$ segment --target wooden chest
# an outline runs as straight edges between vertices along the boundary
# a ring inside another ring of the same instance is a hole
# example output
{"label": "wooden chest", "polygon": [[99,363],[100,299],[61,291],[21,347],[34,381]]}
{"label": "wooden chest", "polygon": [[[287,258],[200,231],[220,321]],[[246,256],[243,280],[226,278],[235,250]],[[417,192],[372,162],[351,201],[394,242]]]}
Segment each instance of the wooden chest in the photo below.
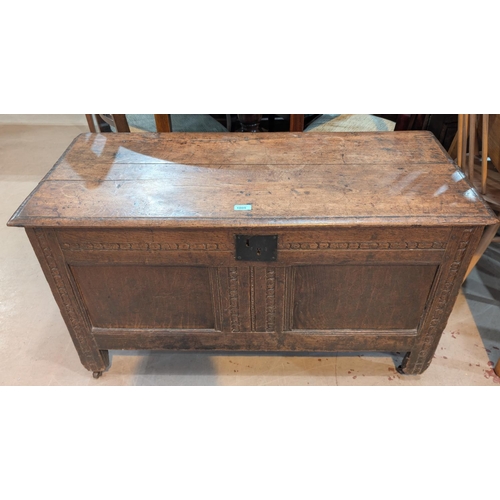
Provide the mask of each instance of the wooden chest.
{"label": "wooden chest", "polygon": [[372,351],[407,352],[401,370],[408,374],[420,374],[428,367],[450,313],[470,259],[485,226],[498,221],[430,132],[390,132],[386,133],[162,134],[81,134],[8,222],[12,226],[25,227],[84,366],[97,377],[108,367],[108,349],[150,349],[291,352]]}

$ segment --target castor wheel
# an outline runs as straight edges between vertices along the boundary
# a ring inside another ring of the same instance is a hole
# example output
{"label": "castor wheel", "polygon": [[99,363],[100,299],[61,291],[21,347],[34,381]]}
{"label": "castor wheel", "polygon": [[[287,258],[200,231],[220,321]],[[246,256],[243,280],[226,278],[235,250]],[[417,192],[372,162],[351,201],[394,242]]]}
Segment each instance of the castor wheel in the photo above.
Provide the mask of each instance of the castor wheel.
{"label": "castor wheel", "polygon": [[96,379],[100,378],[103,372],[101,371],[94,371],[93,374],[93,378]]}

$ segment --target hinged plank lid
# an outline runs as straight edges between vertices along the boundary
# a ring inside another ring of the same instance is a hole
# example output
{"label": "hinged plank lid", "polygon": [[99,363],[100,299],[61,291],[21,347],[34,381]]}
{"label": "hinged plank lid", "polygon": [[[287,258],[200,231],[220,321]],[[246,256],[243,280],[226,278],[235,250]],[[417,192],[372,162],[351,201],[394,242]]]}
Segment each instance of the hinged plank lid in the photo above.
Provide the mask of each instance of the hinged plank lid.
{"label": "hinged plank lid", "polygon": [[157,134],[81,134],[8,222],[12,226],[87,227],[216,227],[370,225],[489,225],[498,220],[430,132],[345,133]]}

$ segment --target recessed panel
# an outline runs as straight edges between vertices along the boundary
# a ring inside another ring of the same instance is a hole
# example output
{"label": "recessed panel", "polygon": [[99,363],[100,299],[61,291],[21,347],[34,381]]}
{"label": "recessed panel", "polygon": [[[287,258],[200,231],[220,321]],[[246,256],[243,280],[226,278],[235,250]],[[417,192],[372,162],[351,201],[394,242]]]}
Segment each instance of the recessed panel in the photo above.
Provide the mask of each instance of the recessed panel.
{"label": "recessed panel", "polygon": [[411,329],[417,328],[438,266],[403,266],[385,265],[377,266],[357,265],[347,266],[303,266],[295,268],[293,315],[293,329],[329,330],[342,329],[368,329],[372,330]]}
{"label": "recessed panel", "polygon": [[85,303],[93,326],[103,328],[146,328],[177,329],[214,329],[214,318],[208,269],[200,267],[176,267],[133,265],[125,266],[73,266],[72,271]]}

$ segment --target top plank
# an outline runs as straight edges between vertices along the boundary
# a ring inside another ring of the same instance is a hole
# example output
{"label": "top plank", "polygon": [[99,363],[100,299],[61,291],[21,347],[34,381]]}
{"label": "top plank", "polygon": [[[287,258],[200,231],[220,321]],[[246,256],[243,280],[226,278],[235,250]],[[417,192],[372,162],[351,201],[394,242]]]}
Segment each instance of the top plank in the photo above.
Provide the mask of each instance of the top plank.
{"label": "top plank", "polygon": [[[347,133],[159,134],[83,134],[78,137],[9,221],[10,226],[91,227],[221,227],[365,225],[485,225],[495,223],[497,219],[430,132]],[[251,211],[235,210],[235,205],[251,205]]]}

